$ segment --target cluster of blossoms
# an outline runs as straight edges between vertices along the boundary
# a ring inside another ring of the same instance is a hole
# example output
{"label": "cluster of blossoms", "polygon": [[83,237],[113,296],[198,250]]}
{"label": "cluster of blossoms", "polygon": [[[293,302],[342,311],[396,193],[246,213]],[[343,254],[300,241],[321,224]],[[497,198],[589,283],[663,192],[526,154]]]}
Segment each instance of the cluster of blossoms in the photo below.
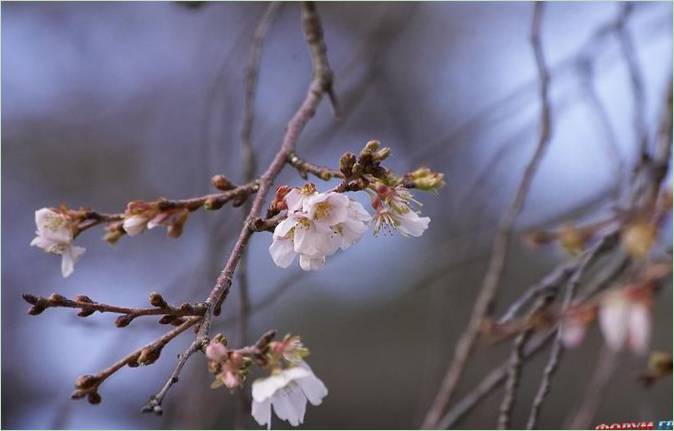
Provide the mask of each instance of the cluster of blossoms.
{"label": "cluster of blossoms", "polygon": [[37,229],[35,238],[31,241],[30,245],[39,247],[46,252],[62,256],[61,269],[63,277],[67,277],[71,275],[74,270],[74,265],[87,249],[72,244],[77,231],[77,222],[70,216],[66,210],[60,208],[58,209],[43,208],[35,212],[35,221]]}
{"label": "cluster of blossoms", "polygon": [[333,191],[319,193],[314,184],[308,183],[300,188],[280,187],[277,196],[281,201],[280,207],[287,210],[287,218],[277,225],[274,231],[272,243],[268,249],[275,264],[283,268],[288,267],[299,254],[299,265],[304,271],[319,270],[324,267],[326,258],[340,249],[345,250],[360,240],[368,229],[368,223],[372,223],[375,235],[383,228],[398,230],[404,236],[421,236],[430,223],[430,217],[421,217],[411,206],[420,204],[403,185],[389,186],[380,183],[375,187],[365,189],[371,196],[372,206],[376,210],[373,218],[360,203],[341,193]]}
{"label": "cluster of blossoms", "polygon": [[207,347],[206,354],[209,360],[209,368],[216,378],[212,385],[213,389],[224,385],[231,390],[242,386],[250,370],[253,361],[271,373],[267,377],[254,380],[252,386],[252,403],[251,414],[258,424],[270,429],[272,420],[271,415],[272,409],[280,419],[288,421],[293,427],[303,424],[307,401],[315,406],[319,405],[328,392],[324,384],[313,372],[304,359],[309,353],[298,336],[287,335],[282,341],[271,341],[261,352],[249,349],[229,350],[222,336],[216,336]]}
{"label": "cluster of blossoms", "polygon": [[287,190],[284,200],[288,213],[287,218],[277,225],[273,234],[273,240],[269,250],[273,260],[279,266],[285,268],[289,266],[298,254],[300,267],[306,271],[322,269],[325,264],[326,256],[332,255],[339,249],[345,250],[361,239],[371,218],[361,204],[340,193],[335,192],[317,193],[315,185],[309,183],[303,187]]}
{"label": "cluster of blossoms", "polygon": [[156,202],[132,201],[127,206],[125,213],[125,217],[122,225],[124,232],[130,236],[135,236],[141,233],[146,229],[152,229],[158,226],[166,226],[168,235],[172,237],[178,237],[182,234],[182,230],[189,214],[188,210],[183,208],[179,209],[160,211]]}

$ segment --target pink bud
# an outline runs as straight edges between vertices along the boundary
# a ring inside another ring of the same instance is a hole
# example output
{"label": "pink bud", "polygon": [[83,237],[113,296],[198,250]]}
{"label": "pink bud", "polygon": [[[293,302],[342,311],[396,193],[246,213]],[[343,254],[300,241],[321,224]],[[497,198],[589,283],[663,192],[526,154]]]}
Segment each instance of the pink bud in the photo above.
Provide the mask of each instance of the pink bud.
{"label": "pink bud", "polygon": [[225,362],[227,359],[227,349],[222,343],[216,342],[212,342],[207,346],[206,350],[206,354],[207,358],[213,361],[218,362]]}

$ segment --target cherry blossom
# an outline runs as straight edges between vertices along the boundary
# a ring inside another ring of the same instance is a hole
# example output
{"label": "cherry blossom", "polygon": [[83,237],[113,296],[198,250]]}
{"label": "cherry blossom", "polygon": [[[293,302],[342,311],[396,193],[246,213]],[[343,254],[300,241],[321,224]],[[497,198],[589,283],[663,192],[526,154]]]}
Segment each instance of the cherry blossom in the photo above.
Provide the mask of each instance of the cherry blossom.
{"label": "cherry blossom", "polygon": [[307,363],[301,360],[298,365],[286,369],[273,371],[269,377],[254,381],[252,387],[252,415],[259,425],[266,425],[267,429],[271,429],[271,418],[272,408],[279,418],[287,421],[293,426],[298,426],[303,423],[306,410],[307,401],[316,406],[320,405],[323,399],[328,393],[326,386],[313,372]]}
{"label": "cherry blossom", "polygon": [[63,277],[68,277],[74,272],[74,265],[87,249],[72,245],[74,237],[74,227],[68,218],[64,213],[48,208],[43,208],[35,212],[35,220],[37,228],[36,236],[29,245],[38,247],[49,253],[62,256],[61,270]]}
{"label": "cherry blossom", "polygon": [[603,298],[599,310],[599,325],[608,346],[617,351],[627,347],[634,352],[641,354],[647,352],[651,330],[651,321],[650,292],[643,289],[630,287],[610,292]]}
{"label": "cherry blossom", "polygon": [[371,218],[361,204],[342,194],[334,192],[318,193],[312,183],[300,189],[294,188],[287,193],[284,198],[288,213],[288,217],[276,226],[269,250],[275,264],[284,268],[288,267],[299,254],[299,266],[306,271],[320,270],[325,266],[326,258],[340,249],[344,250],[360,240],[367,229],[367,223]]}

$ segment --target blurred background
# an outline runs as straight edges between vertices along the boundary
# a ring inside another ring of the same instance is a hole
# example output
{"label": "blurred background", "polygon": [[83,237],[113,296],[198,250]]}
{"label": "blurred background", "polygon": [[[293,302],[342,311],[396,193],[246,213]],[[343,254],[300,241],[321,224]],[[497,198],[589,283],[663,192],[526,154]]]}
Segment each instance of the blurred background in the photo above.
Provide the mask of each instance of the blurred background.
{"label": "blurred background", "polygon": [[[90,207],[105,212],[120,212],[131,199],[180,198],[209,193],[211,175],[222,173],[235,181],[242,181],[240,130],[243,116],[244,79],[254,28],[268,4],[227,2],[185,6],[177,3],[2,3],[2,428],[232,428],[238,399],[225,391],[208,389],[211,379],[202,356],[194,356],[166,400],[164,417],[140,414],[140,408],[163,383],[175,364],[174,357],[192,341],[187,333],[168,345],[158,363],[146,368],[124,368],[101,387],[102,405],[69,399],[76,376],[97,371],[162,333],[165,328],[139,319],[123,330],[114,327],[114,316],[99,313],[82,320],[71,310],[50,309],[38,317],[28,316],[21,293],[87,295],[98,301],[131,306],[145,305],[149,291],[158,291],[171,302],[195,301],[206,297],[240,227],[241,209],[193,213],[180,240],[169,239],[158,229],[110,246],[100,239],[102,230],[91,230],[77,239],[88,250],[68,280],[61,278],[59,258],[28,246],[35,233],[34,210],[44,206]],[[267,252],[270,234],[255,234],[250,247],[251,339],[268,329],[301,334],[312,353],[309,362],[331,391],[321,407],[308,407],[305,428],[417,428],[438,386],[481,282],[498,218],[510,202],[536,142],[539,109],[536,74],[529,38],[531,3],[319,3],[318,4],[343,115],[337,122],[325,101],[297,144],[299,153],[315,163],[334,166],[344,151],[358,151],[368,139],[379,139],[394,152],[387,165],[401,172],[422,165],[445,173],[447,185],[438,195],[417,195],[433,222],[422,238],[370,234],[347,252],[331,257],[324,271],[304,274],[294,265],[285,271],[275,266]],[[516,228],[521,231],[575,219],[591,219],[608,214],[619,181],[620,161],[630,170],[638,154],[633,123],[634,106],[626,64],[616,34],[600,30],[620,13],[621,3],[547,3],[543,13],[542,42],[552,79],[553,138]],[[259,174],[278,148],[286,124],[304,96],[312,72],[296,3],[287,3],[271,25],[262,52],[253,134]],[[672,73],[672,7],[670,2],[636,3],[627,23],[644,83],[644,116],[652,137]],[[647,359],[625,355],[596,414],[596,423],[671,419],[672,385],[671,377],[646,390],[636,379]],[[594,329],[582,346],[566,353],[541,416],[540,428],[560,428],[575,413],[603,342]],[[531,250],[518,240],[513,244],[499,299],[500,309],[567,256],[554,247]],[[510,344],[480,345],[458,390],[462,395],[508,355]],[[652,348],[672,350],[671,287],[657,297]],[[527,363],[514,416],[516,426],[524,423],[547,355]],[[494,428],[502,393],[499,388],[457,425],[463,428]],[[237,284],[212,332],[234,333]],[[302,184],[294,169],[286,169],[276,184]],[[663,232],[662,244],[671,244],[671,228]]]}

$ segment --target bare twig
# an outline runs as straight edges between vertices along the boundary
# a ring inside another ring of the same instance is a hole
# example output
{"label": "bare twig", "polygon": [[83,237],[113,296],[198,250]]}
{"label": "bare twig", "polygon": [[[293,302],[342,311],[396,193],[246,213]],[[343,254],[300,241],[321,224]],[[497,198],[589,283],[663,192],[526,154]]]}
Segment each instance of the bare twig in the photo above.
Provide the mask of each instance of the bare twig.
{"label": "bare twig", "polygon": [[151,293],[149,299],[153,307],[143,308],[135,308],[123,307],[96,302],[84,295],[78,295],[73,300],[55,293],[47,297],[39,297],[29,294],[23,294],[23,299],[33,306],[29,309],[29,314],[36,315],[41,313],[48,308],[57,307],[80,309],[78,316],[86,317],[96,312],[105,313],[105,312],[121,314],[116,321],[117,327],[126,327],[135,317],[160,315],[164,316],[159,323],[175,323],[177,318],[185,316],[202,316],[207,308],[202,304],[194,304],[184,303],[178,308],[168,305],[158,293]]}
{"label": "bare twig", "polygon": [[289,156],[294,149],[301,133],[308,122],[314,115],[325,93],[330,93],[332,89],[332,72],[329,65],[326,53],[327,52],[323,38],[321,23],[314,4],[310,2],[302,3],[302,14],[303,28],[312,59],[314,74],[303,102],[288,124],[281,146],[271,162],[257,183],[259,187],[243,227],[235,244],[227,260],[205,302],[207,310],[199,327],[195,341],[201,349],[207,344],[212,317],[220,314],[222,304],[227,297],[232,284],[232,276],[253,233],[261,228],[269,228],[263,220],[258,217],[262,209],[264,201],[274,180],[287,162]]}
{"label": "bare twig", "polygon": [[[437,428],[447,429],[451,427],[488,395],[499,385],[504,382],[508,370],[509,362],[507,361],[490,373],[472,390],[454,405],[443,417],[439,422]],[[594,277],[583,294],[579,295],[578,301],[584,301],[607,287],[625,270],[630,259],[622,252],[613,263],[607,266]],[[530,341],[525,349],[524,358],[529,359],[549,342],[553,340],[556,333],[554,329],[545,334]]]}
{"label": "bare twig", "polygon": [[516,195],[509,209],[501,220],[496,238],[493,247],[488,269],[473,310],[468,326],[457,343],[453,359],[447,371],[436,396],[422,423],[423,428],[435,428],[442,414],[454,391],[476,341],[482,322],[492,306],[504,267],[508,248],[512,234],[512,227],[516,218],[523,208],[532,180],[547,149],[551,132],[551,116],[548,95],[549,76],[545,64],[540,38],[541,14],[543,3],[535,2],[532,24],[531,41],[538,71],[540,84],[539,88],[541,104],[541,127],[537,147],[525,170],[524,174]]}
{"label": "bare twig", "polygon": [[297,153],[293,152],[289,154],[288,163],[296,169],[297,169],[298,173],[303,179],[307,179],[309,173],[325,181],[327,181],[333,178],[344,178],[343,174],[337,170],[335,170],[325,167],[319,166],[302,159]]}
{"label": "bare twig", "polygon": [[200,340],[194,340],[187,349],[180,354],[176,365],[168,380],[156,395],[151,396],[147,404],[142,408],[142,412],[152,412],[158,415],[163,414],[162,405],[163,399],[168,391],[174,384],[178,382],[180,374],[185,364],[192,354],[201,349],[202,347]]}
{"label": "bare twig", "polygon": [[[249,182],[255,178],[256,158],[253,149],[252,134],[255,115],[254,106],[263,43],[269,27],[274,20],[282,4],[281,2],[273,1],[266,9],[259,21],[254,32],[253,41],[251,45],[250,56],[245,75],[244,119],[241,131],[242,159],[244,170],[244,181]],[[239,309],[237,319],[237,340],[239,345],[245,345],[247,336],[250,305],[249,293],[247,251],[244,250],[241,257],[238,274],[239,294]],[[240,408],[235,410],[234,426],[238,429],[242,428],[242,421],[246,410],[245,401],[245,394],[240,390],[238,394]],[[251,202],[247,200],[243,207],[243,222],[246,223],[246,218],[251,209]]]}
{"label": "bare twig", "polygon": [[77,399],[87,396],[90,403],[95,404],[99,403],[101,399],[98,393],[98,387],[109,377],[126,365],[133,367],[141,365],[148,365],[154,362],[159,358],[161,351],[166,344],[180,334],[201,321],[202,317],[190,317],[184,321],[181,325],[171,330],[152,342],[130,353],[96,375],[84,375],[79,377],[76,382],[76,390],[71,397]]}
{"label": "bare twig", "polygon": [[[527,429],[534,429],[536,426],[541,407],[546,397],[550,390],[552,378],[558,367],[563,351],[561,335],[561,328],[558,323],[556,331],[556,337],[550,352],[548,361],[545,366],[542,379],[531,407],[530,413],[527,422]],[[601,251],[609,246],[614,246],[618,238],[617,231],[610,237],[605,237],[590,250],[580,261],[577,267],[568,282],[564,294],[562,310],[564,310],[570,306],[582,277]]]}

